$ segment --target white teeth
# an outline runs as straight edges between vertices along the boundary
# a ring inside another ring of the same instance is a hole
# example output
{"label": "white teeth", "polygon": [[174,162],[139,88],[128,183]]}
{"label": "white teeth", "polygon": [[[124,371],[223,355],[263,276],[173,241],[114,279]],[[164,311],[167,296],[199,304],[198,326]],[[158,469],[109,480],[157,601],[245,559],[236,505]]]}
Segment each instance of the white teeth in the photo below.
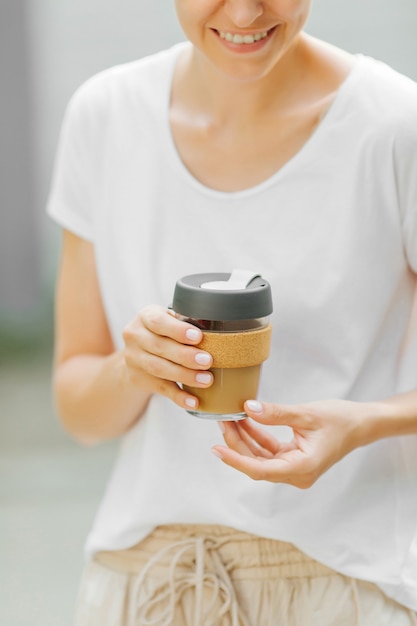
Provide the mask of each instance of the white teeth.
{"label": "white teeth", "polygon": [[235,44],[252,44],[256,41],[258,41],[266,37],[268,33],[266,31],[261,33],[240,35],[241,34],[233,34],[229,32],[218,31],[221,38],[226,40]]}

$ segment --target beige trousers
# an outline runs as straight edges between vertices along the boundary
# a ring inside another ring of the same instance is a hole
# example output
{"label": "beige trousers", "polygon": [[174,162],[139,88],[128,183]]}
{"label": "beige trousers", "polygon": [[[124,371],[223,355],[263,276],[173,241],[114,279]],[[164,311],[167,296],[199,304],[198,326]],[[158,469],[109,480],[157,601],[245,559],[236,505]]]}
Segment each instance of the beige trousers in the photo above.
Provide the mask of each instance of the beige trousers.
{"label": "beige trousers", "polygon": [[220,526],[176,525],[159,527],[138,545],[128,550],[98,553],[86,567],[81,584],[76,614],[75,626],[417,626],[417,615],[388,598],[373,584],[346,577],[311,559],[290,544],[261,538]]}

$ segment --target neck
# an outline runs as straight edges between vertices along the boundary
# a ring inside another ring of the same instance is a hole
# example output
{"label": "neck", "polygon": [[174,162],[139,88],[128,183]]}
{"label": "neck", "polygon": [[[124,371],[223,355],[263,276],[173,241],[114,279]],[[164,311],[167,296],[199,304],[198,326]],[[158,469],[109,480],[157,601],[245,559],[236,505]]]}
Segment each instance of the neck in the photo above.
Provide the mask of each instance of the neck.
{"label": "neck", "polygon": [[177,82],[180,92],[185,95],[193,110],[198,111],[200,115],[213,123],[230,123],[237,124],[241,121],[247,121],[271,109],[288,104],[295,87],[302,79],[308,64],[304,37],[300,36],[298,40],[287,50],[276,65],[266,75],[251,79],[239,79],[233,78],[221,72],[196,49],[192,48],[188,57],[183,59],[178,71]]}

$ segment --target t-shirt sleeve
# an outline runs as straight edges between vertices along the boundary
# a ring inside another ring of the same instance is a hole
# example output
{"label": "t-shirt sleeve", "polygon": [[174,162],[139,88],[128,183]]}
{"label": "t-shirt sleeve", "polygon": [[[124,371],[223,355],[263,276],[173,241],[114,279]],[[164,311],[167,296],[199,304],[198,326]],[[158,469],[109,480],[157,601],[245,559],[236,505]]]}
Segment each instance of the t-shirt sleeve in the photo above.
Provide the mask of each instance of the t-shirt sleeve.
{"label": "t-shirt sleeve", "polygon": [[401,134],[397,139],[395,146],[396,178],[398,197],[402,221],[404,248],[407,259],[412,270],[417,273],[417,98],[414,118],[408,127],[407,131],[403,130]]}
{"label": "t-shirt sleeve", "polygon": [[94,155],[99,151],[94,138],[94,118],[92,114],[91,89],[82,86],[73,95],[66,109],[61,129],[52,177],[51,187],[47,204],[47,212],[58,224],[85,239],[90,241],[94,240],[94,213],[96,176]]}

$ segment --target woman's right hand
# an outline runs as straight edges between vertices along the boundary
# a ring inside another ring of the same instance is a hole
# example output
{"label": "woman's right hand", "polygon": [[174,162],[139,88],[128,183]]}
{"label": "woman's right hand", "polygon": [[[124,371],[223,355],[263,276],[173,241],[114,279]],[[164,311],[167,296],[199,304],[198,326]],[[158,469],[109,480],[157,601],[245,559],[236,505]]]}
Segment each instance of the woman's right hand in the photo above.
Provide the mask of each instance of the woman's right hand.
{"label": "woman's right hand", "polygon": [[166,309],[160,306],[153,305],[143,308],[134,320],[126,326],[123,332],[123,339],[125,343],[125,359],[128,375],[132,383],[152,394],[158,393],[169,398],[182,408],[195,410],[198,406],[198,398],[181,388],[179,384],[199,388],[207,388],[213,383],[213,375],[208,370],[212,364],[212,358],[210,354],[195,347],[202,341],[202,331],[189,323],[179,320]]}

